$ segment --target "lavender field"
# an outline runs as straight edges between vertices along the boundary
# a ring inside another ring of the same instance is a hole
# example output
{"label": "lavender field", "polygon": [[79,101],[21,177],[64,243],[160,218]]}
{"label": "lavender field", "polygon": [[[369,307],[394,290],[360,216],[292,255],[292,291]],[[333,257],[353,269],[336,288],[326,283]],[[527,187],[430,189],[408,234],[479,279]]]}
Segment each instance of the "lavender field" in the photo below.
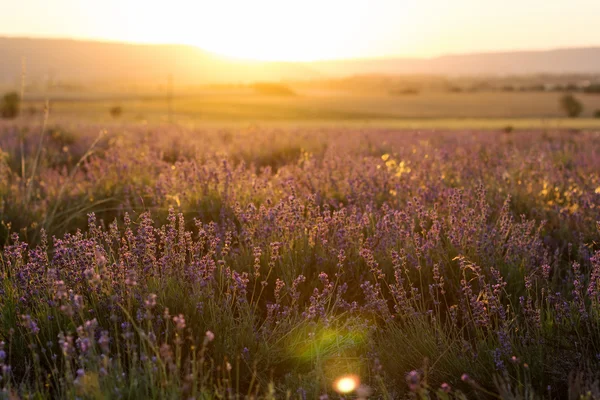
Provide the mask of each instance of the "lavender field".
{"label": "lavender field", "polygon": [[0,130],[0,398],[139,399],[309,399],[496,398],[519,399],[600,398],[600,131],[415,131],[383,128],[283,127],[210,128],[133,124],[78,125],[67,120],[41,125],[2,121]]}

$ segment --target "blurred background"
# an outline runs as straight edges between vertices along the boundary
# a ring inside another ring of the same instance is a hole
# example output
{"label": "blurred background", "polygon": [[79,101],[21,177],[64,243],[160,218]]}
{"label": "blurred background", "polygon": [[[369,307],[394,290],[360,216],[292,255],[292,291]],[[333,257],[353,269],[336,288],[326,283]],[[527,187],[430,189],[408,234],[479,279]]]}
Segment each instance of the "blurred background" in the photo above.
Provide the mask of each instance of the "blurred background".
{"label": "blurred background", "polygon": [[[167,3],[111,0],[98,3],[58,0],[49,5],[39,0],[26,0],[0,16],[0,93],[18,94],[20,115],[42,113],[45,101],[50,100],[52,115],[78,119],[169,122],[342,121],[424,126],[481,125],[537,125],[548,123],[588,126],[600,125],[600,29],[594,18],[600,14],[600,3],[591,0],[484,3],[472,0],[419,2],[415,1],[304,1],[172,1]],[[12,100],[4,98],[4,108]]]}

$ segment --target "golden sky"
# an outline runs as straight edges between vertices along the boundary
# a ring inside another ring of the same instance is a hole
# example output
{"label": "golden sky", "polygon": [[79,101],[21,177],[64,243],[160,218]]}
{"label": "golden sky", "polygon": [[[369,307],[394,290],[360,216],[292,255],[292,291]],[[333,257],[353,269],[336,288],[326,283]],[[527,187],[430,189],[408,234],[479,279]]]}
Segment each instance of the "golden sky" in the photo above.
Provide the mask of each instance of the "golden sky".
{"label": "golden sky", "polygon": [[74,38],[150,43],[173,43],[192,44],[211,51],[235,57],[270,60],[307,61],[321,59],[409,56],[427,57],[451,53],[532,49],[600,45],[600,0],[306,0],[161,0],[21,0],[0,2],[0,35],[17,36]]}

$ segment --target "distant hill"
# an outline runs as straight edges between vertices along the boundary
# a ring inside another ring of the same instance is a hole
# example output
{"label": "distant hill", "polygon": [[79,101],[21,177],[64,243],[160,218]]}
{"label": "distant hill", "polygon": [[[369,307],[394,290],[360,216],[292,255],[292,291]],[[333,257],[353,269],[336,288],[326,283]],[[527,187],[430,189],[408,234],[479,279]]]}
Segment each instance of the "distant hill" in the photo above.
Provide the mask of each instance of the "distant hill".
{"label": "distant hill", "polygon": [[342,71],[344,75],[355,74],[425,74],[448,75],[521,75],[545,73],[554,74],[577,74],[600,73],[600,47],[562,49],[543,51],[524,51],[493,53],[483,53],[448,55],[428,59],[408,58],[326,61],[313,63],[311,66],[322,73],[339,75]]}
{"label": "distant hill", "polygon": [[600,73],[600,48],[582,48],[545,51],[530,51],[450,55],[427,59],[407,58],[327,61],[307,63],[247,61],[224,57],[205,51],[193,46],[179,45],[147,45],[53,39],[0,38],[0,83],[17,83],[21,74],[21,58],[26,58],[28,82],[42,82],[49,77],[63,81],[84,83],[89,82],[122,81],[134,83],[155,82],[165,82],[171,73],[178,84],[233,83],[264,81],[299,80],[367,74],[499,75],[546,73]]}
{"label": "distant hill", "polygon": [[85,82],[94,81],[98,82],[115,80],[132,82],[165,81],[171,73],[178,84],[221,83],[314,78],[320,75],[308,66],[296,63],[248,61],[229,58],[210,53],[193,46],[179,45],[146,45],[103,42],[49,39],[5,38],[0,37],[0,82],[13,82],[21,76],[21,59],[25,58],[28,81],[45,80],[48,76],[62,81]]}

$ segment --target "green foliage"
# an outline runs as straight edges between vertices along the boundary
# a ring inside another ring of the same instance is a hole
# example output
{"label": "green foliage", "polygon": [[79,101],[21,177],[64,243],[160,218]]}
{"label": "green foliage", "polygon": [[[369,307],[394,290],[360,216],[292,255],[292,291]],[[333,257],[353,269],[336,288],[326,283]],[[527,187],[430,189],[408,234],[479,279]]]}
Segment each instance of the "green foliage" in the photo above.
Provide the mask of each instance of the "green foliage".
{"label": "green foliage", "polygon": [[4,95],[0,104],[0,116],[5,119],[12,119],[16,118],[19,114],[20,106],[20,96],[15,92],[11,92]]}
{"label": "green foliage", "polygon": [[576,118],[582,113],[583,109],[583,104],[576,98],[571,94],[563,95],[560,100],[560,104],[561,108],[569,118]]}
{"label": "green foliage", "polygon": [[600,92],[600,84],[596,83],[592,84],[588,85],[590,86],[585,87],[583,91],[586,93],[595,94],[599,94]]}

